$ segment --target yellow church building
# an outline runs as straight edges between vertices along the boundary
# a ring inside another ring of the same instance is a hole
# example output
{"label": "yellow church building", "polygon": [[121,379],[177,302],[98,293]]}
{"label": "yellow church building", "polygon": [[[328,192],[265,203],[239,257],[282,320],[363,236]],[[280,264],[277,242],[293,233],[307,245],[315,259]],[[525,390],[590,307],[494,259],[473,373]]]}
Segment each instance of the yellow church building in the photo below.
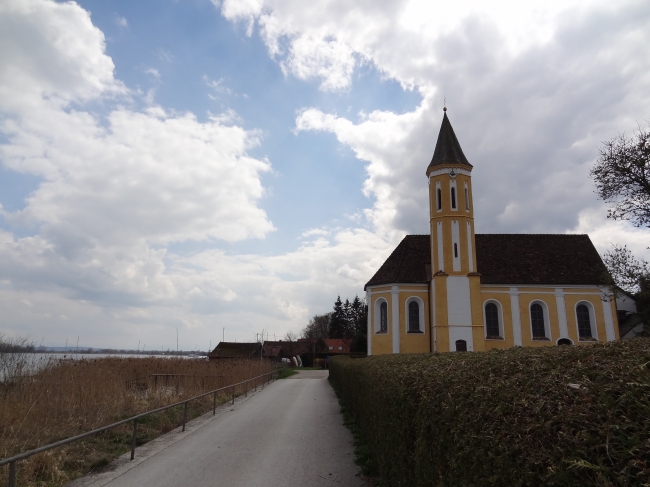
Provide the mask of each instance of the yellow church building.
{"label": "yellow church building", "polygon": [[446,108],[432,160],[426,171],[429,187],[430,235],[407,235],[365,286],[368,309],[368,354],[464,351],[480,351],[517,346],[549,346],[619,340],[616,305],[605,278],[607,271],[588,235],[475,234],[471,176],[472,166],[464,155],[447,115]]}

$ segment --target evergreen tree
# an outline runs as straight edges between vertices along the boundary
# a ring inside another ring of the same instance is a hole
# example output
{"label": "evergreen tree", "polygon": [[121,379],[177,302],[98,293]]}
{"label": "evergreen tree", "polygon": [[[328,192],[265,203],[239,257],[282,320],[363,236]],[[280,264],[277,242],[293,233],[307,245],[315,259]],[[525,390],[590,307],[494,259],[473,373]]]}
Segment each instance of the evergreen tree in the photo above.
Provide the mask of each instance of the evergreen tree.
{"label": "evergreen tree", "polygon": [[354,340],[353,345],[353,352],[360,353],[367,353],[367,325],[368,307],[365,303],[365,300],[361,301],[356,295],[352,305],[355,317],[353,331]]}
{"label": "evergreen tree", "polygon": [[354,324],[355,318],[351,304],[347,298],[346,298],[345,302],[343,306],[344,318],[344,324],[345,322],[343,333],[343,338],[351,338],[354,333]]}
{"label": "evergreen tree", "polygon": [[351,304],[352,318],[351,322],[352,324],[353,334],[357,334],[358,323],[362,309],[362,303],[357,294]]}
{"label": "evergreen tree", "polygon": [[343,338],[346,330],[346,319],[342,301],[341,302],[340,296],[338,296],[331,314],[329,326],[329,338]]}

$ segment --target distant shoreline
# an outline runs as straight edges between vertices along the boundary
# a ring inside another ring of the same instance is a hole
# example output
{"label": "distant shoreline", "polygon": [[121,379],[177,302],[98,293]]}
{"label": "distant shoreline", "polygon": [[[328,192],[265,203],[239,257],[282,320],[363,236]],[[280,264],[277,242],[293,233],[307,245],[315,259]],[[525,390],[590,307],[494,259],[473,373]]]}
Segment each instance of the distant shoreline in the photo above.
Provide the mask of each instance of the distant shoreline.
{"label": "distant shoreline", "polygon": [[58,348],[54,349],[46,348],[43,348],[21,353],[57,354],[77,354],[90,355],[94,354],[113,355],[119,355],[168,356],[207,356],[209,352],[193,351],[167,351],[163,352],[159,351],[139,351],[110,349],[96,349],[62,350]]}

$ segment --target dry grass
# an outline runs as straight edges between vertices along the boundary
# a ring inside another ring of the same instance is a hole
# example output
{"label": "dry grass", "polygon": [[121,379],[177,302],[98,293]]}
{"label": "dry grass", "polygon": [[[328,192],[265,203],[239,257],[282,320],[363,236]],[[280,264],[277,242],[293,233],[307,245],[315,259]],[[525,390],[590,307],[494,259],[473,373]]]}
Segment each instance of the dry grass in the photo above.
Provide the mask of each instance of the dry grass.
{"label": "dry grass", "polygon": [[[84,432],[149,410],[176,402],[219,387],[243,381],[270,371],[271,364],[259,361],[224,361],[219,363],[181,358],[106,358],[43,362],[37,373],[21,376],[18,381],[0,383],[0,457],[4,458]],[[43,485],[61,485],[92,470],[99,469],[130,448],[131,425],[129,424],[69,445],[18,462],[18,485],[30,486]],[[138,444],[142,444],[178,426],[182,420],[182,409],[178,407],[146,418],[138,423]],[[188,417],[193,418],[211,409],[212,397],[192,402],[188,408]],[[0,470],[0,485],[6,484],[8,477],[8,466]],[[152,374],[179,374],[185,377],[151,378]],[[219,402],[227,400],[224,393]]]}

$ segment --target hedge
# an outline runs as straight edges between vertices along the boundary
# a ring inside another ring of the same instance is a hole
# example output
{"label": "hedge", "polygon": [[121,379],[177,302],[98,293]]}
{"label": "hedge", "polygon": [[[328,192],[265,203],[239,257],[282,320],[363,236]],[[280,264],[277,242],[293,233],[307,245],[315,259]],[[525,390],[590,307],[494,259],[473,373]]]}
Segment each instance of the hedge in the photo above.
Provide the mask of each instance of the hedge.
{"label": "hedge", "polygon": [[330,360],[330,377],[340,392],[343,404],[357,423],[379,471],[381,486],[453,486],[484,485],[506,486],[573,485],[650,485],[650,339],[639,338],[631,341],[570,347],[526,348],[468,353],[383,355],[359,359],[336,357]]}

